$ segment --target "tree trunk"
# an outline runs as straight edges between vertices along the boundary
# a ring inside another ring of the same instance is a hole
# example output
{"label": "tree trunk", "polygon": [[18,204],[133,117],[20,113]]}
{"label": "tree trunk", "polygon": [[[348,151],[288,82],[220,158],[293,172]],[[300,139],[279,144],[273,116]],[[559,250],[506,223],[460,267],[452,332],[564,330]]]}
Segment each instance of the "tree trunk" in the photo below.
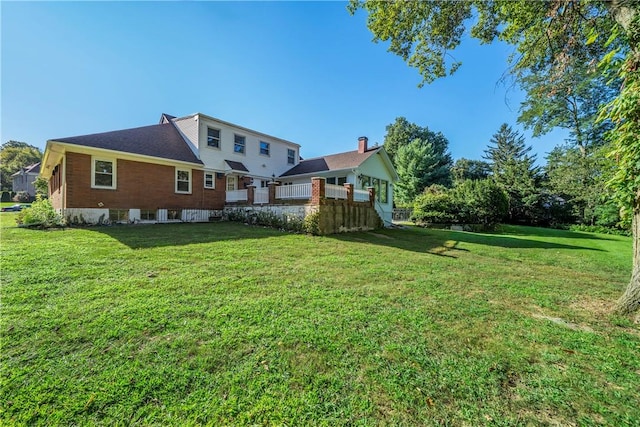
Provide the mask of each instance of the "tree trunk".
{"label": "tree trunk", "polygon": [[623,295],[617,302],[617,309],[620,314],[629,314],[640,310],[640,191],[634,204],[632,223],[633,239],[633,267],[631,279]]}
{"label": "tree trunk", "polygon": [[[640,12],[640,1],[614,0],[607,4],[614,19],[622,28],[626,35],[630,50],[629,56],[626,61],[627,73],[624,84],[627,85],[631,82],[637,82],[640,77],[640,22],[638,16]],[[622,297],[618,300],[617,307],[618,312],[625,314],[638,313],[635,320],[640,322],[640,189],[636,189],[632,201],[633,265],[631,279]],[[636,132],[638,138],[638,126],[640,119],[638,103],[624,107],[629,110],[625,115],[627,120],[634,125],[632,127]],[[630,163],[636,164],[637,159]]]}

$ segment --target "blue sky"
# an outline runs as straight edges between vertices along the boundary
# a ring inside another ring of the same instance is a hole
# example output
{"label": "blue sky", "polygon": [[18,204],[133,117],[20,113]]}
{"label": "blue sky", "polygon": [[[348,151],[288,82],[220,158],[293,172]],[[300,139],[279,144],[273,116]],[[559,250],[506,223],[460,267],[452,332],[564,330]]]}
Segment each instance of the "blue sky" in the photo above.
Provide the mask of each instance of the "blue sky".
{"label": "blue sky", "polygon": [[[453,55],[464,63],[456,74],[419,89],[420,76],[398,57],[386,51],[385,43],[373,44],[364,12],[349,16],[345,2],[1,2],[1,141],[18,140],[43,148],[49,139],[156,124],[162,112],[178,116],[199,112],[301,144],[303,158],[356,149],[358,136],[369,136],[370,143],[383,142],[386,126],[400,116],[447,136],[453,157],[480,158],[490,139],[504,121],[521,130],[516,121],[522,94],[497,83],[507,68],[506,59],[514,48],[499,44],[483,46],[468,38]],[[556,145],[563,142],[564,132],[533,139],[527,132],[527,143],[532,145],[540,160]]]}

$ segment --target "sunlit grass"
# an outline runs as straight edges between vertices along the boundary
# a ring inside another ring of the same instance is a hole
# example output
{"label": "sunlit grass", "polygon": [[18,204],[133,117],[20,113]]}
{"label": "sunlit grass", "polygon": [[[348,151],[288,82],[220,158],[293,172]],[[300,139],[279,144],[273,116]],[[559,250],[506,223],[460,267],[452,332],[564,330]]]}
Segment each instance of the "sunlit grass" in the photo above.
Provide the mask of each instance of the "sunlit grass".
{"label": "sunlit grass", "polygon": [[631,261],[630,238],[521,227],[505,227],[501,234],[488,235],[412,228],[326,237],[286,234],[274,230],[227,223],[104,227],[40,231],[13,228],[12,213],[0,214],[2,246],[2,382],[0,390],[0,415],[6,424],[160,424],[164,425],[207,424],[293,425],[462,424],[587,424],[634,425],[640,418],[636,391],[640,389],[640,332],[626,319],[613,315],[610,309],[627,282]]}

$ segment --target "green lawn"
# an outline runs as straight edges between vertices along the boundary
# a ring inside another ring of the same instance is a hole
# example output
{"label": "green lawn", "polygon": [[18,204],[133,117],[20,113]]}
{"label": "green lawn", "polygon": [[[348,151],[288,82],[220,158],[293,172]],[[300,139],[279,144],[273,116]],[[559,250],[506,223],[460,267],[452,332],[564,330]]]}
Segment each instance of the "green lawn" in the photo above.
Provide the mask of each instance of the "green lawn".
{"label": "green lawn", "polygon": [[508,226],[499,234],[478,234],[413,228],[323,237],[287,234],[274,230],[229,223],[104,227],[42,231],[13,228],[14,214],[3,212],[1,233],[2,273],[0,424],[21,425],[480,425],[640,425],[640,330],[627,319],[611,314],[611,308],[627,282],[631,264],[631,238]]}

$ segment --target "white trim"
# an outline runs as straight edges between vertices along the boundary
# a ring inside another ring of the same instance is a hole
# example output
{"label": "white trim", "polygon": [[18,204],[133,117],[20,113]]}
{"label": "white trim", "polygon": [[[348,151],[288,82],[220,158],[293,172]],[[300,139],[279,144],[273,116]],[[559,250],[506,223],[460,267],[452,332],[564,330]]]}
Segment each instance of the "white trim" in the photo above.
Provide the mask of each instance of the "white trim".
{"label": "white trim", "polygon": [[[96,189],[100,189],[117,190],[117,158],[112,158],[93,155],[95,156],[91,156],[91,188]],[[96,174],[96,170],[95,166],[98,161],[104,162],[108,162],[112,164],[112,173],[111,171],[112,185],[110,186],[97,185],[95,180]]]}
{"label": "white trim", "polygon": [[[192,171],[191,169],[187,169],[175,167],[175,193],[182,194],[191,194],[192,192]],[[187,172],[188,176],[188,191],[182,191],[178,190],[178,173],[181,172]]]}
{"label": "white trim", "polygon": [[207,115],[203,113],[195,113],[190,115],[182,117],[178,117],[173,120],[176,121],[180,121],[188,119],[194,119],[196,120],[203,119],[216,122],[222,125],[233,127],[243,132],[255,135],[258,139],[261,138],[266,138],[274,140],[300,148],[300,144],[258,131],[223,120]]}
{"label": "white trim", "polygon": [[164,158],[126,152],[122,151],[104,149],[60,142],[53,140],[49,140],[52,144],[52,152],[53,150],[53,144],[58,145],[63,148],[64,151],[60,152],[55,152],[62,155],[68,152],[100,156],[113,157],[123,160],[128,160],[140,162],[181,167],[187,167],[195,169],[203,169],[204,165],[200,163],[196,163],[185,161],[169,159]]}

